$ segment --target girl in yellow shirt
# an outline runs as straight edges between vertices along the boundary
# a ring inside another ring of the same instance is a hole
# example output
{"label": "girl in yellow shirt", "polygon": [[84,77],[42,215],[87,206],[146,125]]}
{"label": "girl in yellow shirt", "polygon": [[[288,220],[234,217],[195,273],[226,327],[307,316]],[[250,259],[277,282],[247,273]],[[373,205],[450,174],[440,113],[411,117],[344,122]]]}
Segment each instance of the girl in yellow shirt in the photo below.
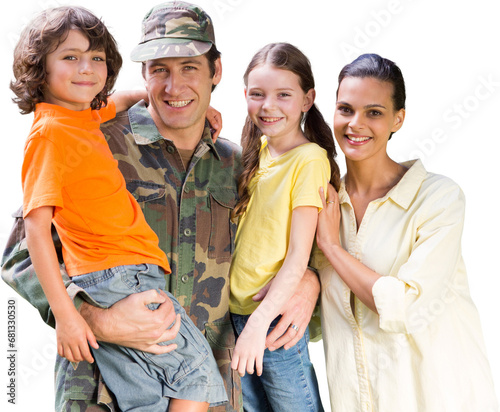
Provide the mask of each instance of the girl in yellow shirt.
{"label": "girl in yellow shirt", "polygon": [[[330,181],[338,188],[339,170],[334,160],[336,154],[331,131],[314,103],[315,95],[313,75],[308,59],[295,47],[286,43],[265,45],[253,58],[244,76],[248,115],[242,137],[244,170],[239,183],[240,200],[234,211],[239,220],[235,249],[230,273],[231,285],[230,309],[237,336],[237,340],[231,365],[242,377],[243,399],[246,411],[322,411],[316,377],[307,352],[308,335],[307,331],[298,343],[288,350],[282,348],[272,352],[266,349],[266,335],[275,326],[283,307],[293,294],[307,267],[321,204],[318,190]],[[262,303],[254,302],[252,297],[274,278],[272,284]],[[297,326],[292,326],[299,334]]]}

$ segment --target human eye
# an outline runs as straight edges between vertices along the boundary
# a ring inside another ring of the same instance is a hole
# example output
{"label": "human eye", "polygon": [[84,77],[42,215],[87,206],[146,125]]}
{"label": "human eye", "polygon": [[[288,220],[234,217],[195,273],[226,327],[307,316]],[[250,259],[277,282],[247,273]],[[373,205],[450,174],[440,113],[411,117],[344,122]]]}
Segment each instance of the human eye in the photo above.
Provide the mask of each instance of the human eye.
{"label": "human eye", "polygon": [[249,94],[248,92],[249,96],[250,96],[254,98],[258,98],[263,97],[263,93],[259,91],[251,91]]}
{"label": "human eye", "polygon": [[381,111],[377,110],[371,110],[368,112],[369,116],[374,117],[379,117],[383,115],[383,113]]}
{"label": "human eye", "polygon": [[278,97],[283,98],[290,97],[291,95],[290,93],[286,92],[280,92],[278,95]]}
{"label": "human eye", "polygon": [[352,109],[350,107],[343,105],[339,105],[337,106],[337,110],[340,114],[345,115],[353,114],[352,113]]}
{"label": "human eye", "polygon": [[98,55],[93,57],[93,60],[99,62],[105,62],[106,60],[105,56]]}
{"label": "human eye", "polygon": [[77,60],[76,56],[72,55],[66,55],[61,59],[65,60],[74,61],[72,60]]}

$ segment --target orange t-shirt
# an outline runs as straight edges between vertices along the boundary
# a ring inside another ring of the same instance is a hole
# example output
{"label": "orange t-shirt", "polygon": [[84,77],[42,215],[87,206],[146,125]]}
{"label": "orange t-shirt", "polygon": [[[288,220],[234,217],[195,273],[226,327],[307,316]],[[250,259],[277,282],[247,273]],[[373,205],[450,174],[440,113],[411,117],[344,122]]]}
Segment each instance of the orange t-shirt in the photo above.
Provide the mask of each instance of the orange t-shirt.
{"label": "orange t-shirt", "polygon": [[107,106],[99,110],[75,111],[51,104],[41,103],[36,106],[34,122],[25,147],[22,177],[24,195],[23,214],[25,218],[33,209],[45,206],[55,206],[53,221],[63,245],[63,256],[68,274],[74,276],[118,266],[146,263],[159,265],[169,274],[170,269],[166,255],[158,246],[158,237],[148,225],[138,204],[126,188],[125,181],[99,127],[101,123],[113,118],[116,114],[114,103],[110,102]]}

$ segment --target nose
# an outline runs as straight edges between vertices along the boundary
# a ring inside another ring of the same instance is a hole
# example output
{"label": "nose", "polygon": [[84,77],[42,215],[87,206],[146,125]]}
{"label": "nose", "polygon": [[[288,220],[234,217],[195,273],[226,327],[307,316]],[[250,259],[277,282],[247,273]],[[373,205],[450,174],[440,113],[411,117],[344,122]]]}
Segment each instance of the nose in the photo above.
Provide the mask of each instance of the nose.
{"label": "nose", "polygon": [[350,127],[355,130],[364,128],[363,127],[363,121],[362,117],[360,113],[355,113],[350,119],[349,123],[349,127]]}
{"label": "nose", "polygon": [[88,59],[83,58],[80,62],[80,73],[85,74],[91,74],[93,71],[92,62]]}
{"label": "nose", "polygon": [[273,97],[271,96],[266,96],[263,102],[262,107],[265,110],[269,110],[274,108],[275,106],[275,101]]}
{"label": "nose", "polygon": [[165,83],[165,92],[171,96],[173,97],[177,96],[181,93],[183,85],[182,76],[179,74],[172,71],[171,71],[168,76]]}

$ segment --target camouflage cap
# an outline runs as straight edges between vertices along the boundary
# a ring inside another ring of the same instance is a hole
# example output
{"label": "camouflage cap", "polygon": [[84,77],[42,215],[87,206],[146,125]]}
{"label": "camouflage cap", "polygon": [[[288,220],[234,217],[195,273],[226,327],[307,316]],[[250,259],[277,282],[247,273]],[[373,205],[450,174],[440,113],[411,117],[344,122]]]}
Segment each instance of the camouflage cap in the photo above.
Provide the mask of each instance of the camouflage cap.
{"label": "camouflage cap", "polygon": [[206,53],[215,43],[215,38],[212,20],[204,10],[193,4],[180,1],[174,1],[158,5],[151,9],[143,19],[142,28],[142,40],[134,49],[131,54],[131,60],[138,62],[167,57],[181,57],[198,56]]}

